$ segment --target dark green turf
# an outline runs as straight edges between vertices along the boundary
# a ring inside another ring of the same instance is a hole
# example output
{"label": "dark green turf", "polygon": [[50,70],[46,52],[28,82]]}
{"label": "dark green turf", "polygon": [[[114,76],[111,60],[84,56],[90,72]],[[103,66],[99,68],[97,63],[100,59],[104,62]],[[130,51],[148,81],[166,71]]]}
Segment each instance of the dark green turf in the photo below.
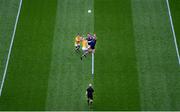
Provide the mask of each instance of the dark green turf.
{"label": "dark green turf", "polygon": [[[175,110],[180,110],[180,94],[179,96],[180,90],[180,76],[179,78],[180,70],[180,66],[177,67],[179,67],[178,69],[179,71],[177,75],[176,76],[170,75],[168,79],[169,79],[169,83],[170,83],[168,86],[171,93],[172,99],[171,98],[171,103],[174,111]],[[171,10],[172,20],[173,18],[173,23],[175,30],[177,42],[179,50],[180,50],[180,29],[179,31],[180,27],[180,1],[178,0],[169,0]]]}
{"label": "dark green turf", "polygon": [[136,59],[134,42],[133,31],[132,15],[131,10],[131,0],[95,0],[94,4],[95,12],[95,28],[94,28],[97,33],[98,37],[97,44],[97,48],[95,56],[95,92],[94,109],[97,110],[139,110],[140,108],[139,85],[138,80],[138,76],[136,66]]}
{"label": "dark green turf", "polygon": [[56,0],[51,0],[51,2],[48,0],[24,0],[23,3],[21,12],[18,25],[13,47],[11,57],[3,90],[2,95],[0,101],[0,110],[44,110],[45,108],[46,93],[47,89],[49,72],[51,59],[52,44],[54,27],[56,14]]}
{"label": "dark green turf", "polygon": [[179,22],[180,18],[180,1],[178,0],[169,0],[171,11],[171,13],[172,17],[175,30],[176,37],[179,50],[180,50],[180,20]]}

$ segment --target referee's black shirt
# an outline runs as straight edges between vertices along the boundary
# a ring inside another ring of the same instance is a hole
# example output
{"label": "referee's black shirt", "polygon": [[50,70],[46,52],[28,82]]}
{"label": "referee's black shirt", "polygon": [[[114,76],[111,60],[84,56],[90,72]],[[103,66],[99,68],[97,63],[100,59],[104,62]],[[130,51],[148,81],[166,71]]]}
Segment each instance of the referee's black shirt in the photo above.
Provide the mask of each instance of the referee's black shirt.
{"label": "referee's black shirt", "polygon": [[93,99],[93,95],[94,89],[92,87],[88,87],[90,88],[87,88],[87,97]]}

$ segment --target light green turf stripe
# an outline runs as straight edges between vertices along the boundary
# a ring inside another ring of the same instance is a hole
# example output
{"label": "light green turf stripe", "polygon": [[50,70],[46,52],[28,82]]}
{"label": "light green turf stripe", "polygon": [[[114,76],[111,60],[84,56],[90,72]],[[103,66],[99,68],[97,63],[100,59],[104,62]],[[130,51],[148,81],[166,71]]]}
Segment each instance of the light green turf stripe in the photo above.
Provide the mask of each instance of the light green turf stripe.
{"label": "light green turf stripe", "polygon": [[19,4],[19,0],[0,0],[0,83],[1,83],[2,78],[5,67],[8,52],[11,39],[13,31],[13,29],[17,13]]}
{"label": "light green turf stripe", "polygon": [[[173,102],[179,101],[179,94],[176,100],[174,99],[175,95],[172,93],[175,89],[175,83],[178,85],[180,84],[175,81],[178,80],[177,76],[179,76],[179,69],[177,60],[176,53],[174,46],[173,38],[171,33],[171,29],[169,21],[167,9],[166,5],[165,0],[132,0],[133,21],[134,23],[134,31],[136,50],[137,62],[139,75],[140,81],[139,79],[141,98],[141,106],[142,110],[169,110],[174,109]],[[177,89],[179,93],[180,89]]]}
{"label": "light green turf stripe", "polygon": [[88,110],[85,93],[87,87],[89,82],[92,82],[91,75],[91,57],[89,56],[81,62],[80,58],[80,54],[75,53],[74,48],[74,38],[78,32],[82,34],[86,34],[88,32],[93,32],[94,30],[94,20],[93,10],[91,14],[88,14],[88,9],[93,9],[93,0],[58,0],[56,23],[54,34],[54,39],[52,56],[51,71],[49,79],[48,94],[46,104],[46,110]]}

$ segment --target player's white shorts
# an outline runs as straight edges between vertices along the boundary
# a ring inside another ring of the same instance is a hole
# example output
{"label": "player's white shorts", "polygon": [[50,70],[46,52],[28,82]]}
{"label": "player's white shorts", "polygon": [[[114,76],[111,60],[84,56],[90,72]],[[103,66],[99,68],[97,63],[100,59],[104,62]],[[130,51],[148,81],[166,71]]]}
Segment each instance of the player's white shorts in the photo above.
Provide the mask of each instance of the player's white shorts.
{"label": "player's white shorts", "polygon": [[89,50],[88,49],[88,48],[83,47],[82,49],[84,52]]}
{"label": "player's white shorts", "polygon": [[75,47],[81,46],[79,45],[81,44],[76,44],[75,42]]}
{"label": "player's white shorts", "polygon": [[88,45],[88,49],[90,49],[90,45]]}

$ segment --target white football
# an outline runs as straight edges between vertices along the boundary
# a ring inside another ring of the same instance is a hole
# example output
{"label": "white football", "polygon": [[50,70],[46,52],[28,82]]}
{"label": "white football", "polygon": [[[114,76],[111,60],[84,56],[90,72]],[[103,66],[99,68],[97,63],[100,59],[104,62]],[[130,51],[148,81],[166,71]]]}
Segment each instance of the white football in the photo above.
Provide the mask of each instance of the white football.
{"label": "white football", "polygon": [[88,10],[88,13],[91,13],[91,10]]}

